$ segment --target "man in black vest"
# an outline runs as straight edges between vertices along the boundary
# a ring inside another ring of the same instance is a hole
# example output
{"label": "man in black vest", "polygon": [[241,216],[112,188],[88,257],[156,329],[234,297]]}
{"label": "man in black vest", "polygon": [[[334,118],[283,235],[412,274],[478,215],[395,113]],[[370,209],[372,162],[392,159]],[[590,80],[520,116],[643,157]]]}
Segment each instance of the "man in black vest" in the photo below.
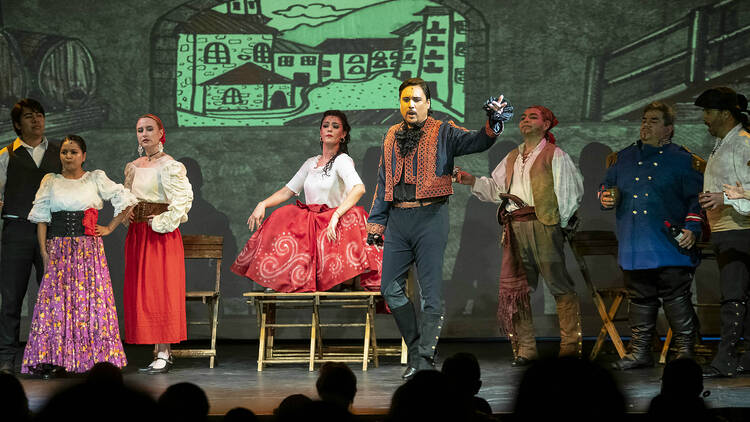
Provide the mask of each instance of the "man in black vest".
{"label": "man in black vest", "polygon": [[33,99],[24,99],[15,104],[11,112],[12,122],[18,137],[15,141],[0,151],[0,204],[3,223],[0,256],[0,293],[2,300],[0,307],[0,372],[13,372],[15,367],[15,356],[20,347],[19,340],[20,322],[23,300],[26,293],[32,265],[35,269],[37,283],[41,282],[44,270],[36,232],[36,224],[29,222],[27,218],[43,175],[50,172],[61,173],[61,162],[59,156],[59,145],[51,143],[44,137],[45,121],[45,113],[41,104]]}

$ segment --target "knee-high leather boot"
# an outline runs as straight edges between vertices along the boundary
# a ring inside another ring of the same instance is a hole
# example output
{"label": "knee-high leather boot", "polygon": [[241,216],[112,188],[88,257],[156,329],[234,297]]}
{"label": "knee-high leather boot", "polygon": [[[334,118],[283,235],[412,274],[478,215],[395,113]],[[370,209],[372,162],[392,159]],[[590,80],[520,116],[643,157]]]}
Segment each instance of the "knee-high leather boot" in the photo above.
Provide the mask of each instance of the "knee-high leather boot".
{"label": "knee-high leather boot", "polygon": [[515,313],[512,320],[513,326],[513,333],[509,333],[513,350],[514,357],[513,366],[525,366],[538,357],[532,314],[530,309]]}
{"label": "knee-high leather boot", "polygon": [[631,301],[629,305],[629,317],[631,329],[631,352],[618,361],[613,364],[613,368],[623,370],[645,367],[650,367],[654,365],[654,361],[652,351],[652,342],[655,331],[658,308],[658,303],[644,305],[635,303]]}
{"label": "knee-high leather boot", "polygon": [[422,370],[434,369],[435,365],[435,357],[437,350],[437,346],[444,319],[443,315],[439,314],[423,312],[421,318],[420,334],[418,350],[419,354],[417,369]]}
{"label": "knee-high leather boot", "polygon": [[559,356],[569,356],[580,357],[582,353],[582,334],[580,310],[580,303],[578,297],[575,293],[571,293],[554,297],[556,301],[560,328],[560,335],[561,339]]}
{"label": "knee-high leather boot", "polygon": [[735,376],[739,365],[736,347],[744,330],[744,320],[747,312],[745,301],[727,301],[722,303],[720,308],[721,328],[721,338],[717,352],[709,368],[704,368],[704,377],[725,376]]}
{"label": "knee-high leather boot", "polygon": [[412,302],[406,304],[397,308],[392,308],[391,312],[395,320],[401,334],[406,344],[408,357],[406,369],[401,378],[407,379],[413,376],[418,371],[419,353],[419,346],[420,334],[416,318],[416,314]]}
{"label": "knee-high leather boot", "polygon": [[663,306],[665,314],[673,333],[673,343],[676,347],[678,351],[678,358],[694,358],[694,348],[697,337],[697,318],[694,311],[690,295],[684,295],[668,301],[664,301]]}

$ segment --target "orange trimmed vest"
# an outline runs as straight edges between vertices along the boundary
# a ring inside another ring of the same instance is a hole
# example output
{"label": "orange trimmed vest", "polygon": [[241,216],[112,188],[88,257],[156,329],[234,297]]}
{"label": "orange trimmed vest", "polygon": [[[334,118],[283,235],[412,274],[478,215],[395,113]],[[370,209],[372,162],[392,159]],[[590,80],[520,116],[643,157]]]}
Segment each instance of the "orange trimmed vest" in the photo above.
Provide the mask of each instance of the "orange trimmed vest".
{"label": "orange trimmed vest", "polygon": [[[453,194],[451,174],[439,176],[436,175],[436,161],[438,138],[438,133],[442,122],[428,116],[422,129],[424,133],[417,147],[406,157],[400,156],[398,144],[395,140],[395,134],[402,124],[391,126],[386,134],[384,142],[384,156],[386,165],[391,164],[395,154],[395,171],[385,171],[384,197],[385,201],[393,201],[393,186],[400,181],[404,172],[404,182],[416,185],[416,199],[423,199]],[[416,176],[412,168],[415,154],[418,154]],[[455,126],[452,121],[447,123]]]}

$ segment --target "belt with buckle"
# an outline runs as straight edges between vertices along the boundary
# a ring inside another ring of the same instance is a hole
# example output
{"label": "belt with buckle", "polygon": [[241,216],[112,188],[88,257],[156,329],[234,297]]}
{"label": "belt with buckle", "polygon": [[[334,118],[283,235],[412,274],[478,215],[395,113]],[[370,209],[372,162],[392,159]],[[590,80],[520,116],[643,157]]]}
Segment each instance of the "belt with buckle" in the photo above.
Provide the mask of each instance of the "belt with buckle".
{"label": "belt with buckle", "polygon": [[426,206],[436,204],[442,203],[447,201],[447,198],[440,198],[442,199],[435,200],[429,201],[431,200],[424,200],[426,201],[421,200],[409,202],[394,202],[391,206],[398,208],[414,208]]}

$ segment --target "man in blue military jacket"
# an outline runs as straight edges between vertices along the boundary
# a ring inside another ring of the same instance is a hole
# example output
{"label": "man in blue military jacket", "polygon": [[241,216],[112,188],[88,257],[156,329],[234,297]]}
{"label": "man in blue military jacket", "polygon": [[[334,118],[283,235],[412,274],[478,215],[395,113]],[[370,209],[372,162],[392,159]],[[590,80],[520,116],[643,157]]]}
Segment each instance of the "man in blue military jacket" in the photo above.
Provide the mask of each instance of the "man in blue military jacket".
{"label": "man in blue military jacket", "polygon": [[[674,132],[674,110],[662,102],[654,102],[644,107],[639,141],[607,158],[608,171],[599,192],[601,205],[605,209],[615,209],[619,250],[618,262],[624,273],[625,285],[629,294],[629,320],[632,332],[630,353],[613,365],[622,370],[655,365],[651,351],[660,298],[667,318],[674,335],[674,344],[678,347],[679,357],[692,357],[697,331],[697,319],[691,303],[691,283],[699,256],[691,250],[701,231],[701,218],[698,196],[703,184],[702,172],[706,162],[683,148],[670,142]],[[679,228],[677,236],[670,235],[667,225]]]}

